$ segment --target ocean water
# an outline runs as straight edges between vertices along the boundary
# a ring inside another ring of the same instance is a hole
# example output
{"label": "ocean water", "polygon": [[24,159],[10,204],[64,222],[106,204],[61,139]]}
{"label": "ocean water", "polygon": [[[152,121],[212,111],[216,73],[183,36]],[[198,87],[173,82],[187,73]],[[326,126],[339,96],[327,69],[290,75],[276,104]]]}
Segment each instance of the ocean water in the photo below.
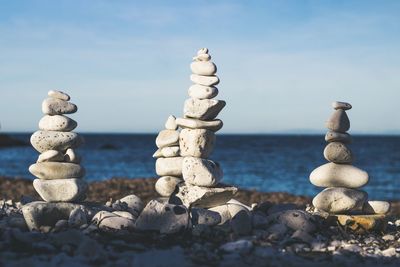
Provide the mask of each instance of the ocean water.
{"label": "ocean water", "polygon": [[[295,194],[313,196],[321,190],[310,184],[308,176],[312,170],[326,162],[323,156],[323,151],[325,143],[323,135],[221,135],[217,136],[217,143],[211,158],[221,164],[224,172],[224,182],[244,188],[268,192],[286,191]],[[154,142],[156,135],[150,134],[83,134],[86,143],[77,151],[85,158],[82,163],[87,171],[86,179],[90,181],[108,179],[112,177],[128,177],[133,178],[156,177],[152,155],[156,149]],[[353,136],[353,143],[351,147],[356,158],[354,165],[367,171],[370,175],[370,183],[363,188],[369,193],[371,199],[400,199],[400,136]],[[0,176],[34,178],[28,171],[28,166],[36,161],[38,154],[31,146],[24,147],[4,148],[0,149]],[[24,134],[16,134],[12,136],[28,142],[30,135]]]}

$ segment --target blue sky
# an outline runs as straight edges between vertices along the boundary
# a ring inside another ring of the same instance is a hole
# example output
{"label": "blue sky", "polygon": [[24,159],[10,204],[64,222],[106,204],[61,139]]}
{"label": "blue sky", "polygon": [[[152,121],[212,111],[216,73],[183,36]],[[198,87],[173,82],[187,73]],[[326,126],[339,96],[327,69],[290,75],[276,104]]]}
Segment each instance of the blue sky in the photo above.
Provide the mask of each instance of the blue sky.
{"label": "blue sky", "polygon": [[325,121],[331,113],[330,103],[334,100],[350,101],[354,107],[349,113],[353,133],[400,133],[400,104],[400,1],[148,1],[12,1],[0,0],[0,120],[3,131],[34,131],[41,116],[41,103],[49,89],[60,89],[69,92],[80,111],[72,116],[79,122],[79,132],[155,132],[161,129],[169,113],[180,117],[190,84],[190,60],[199,48],[208,47],[218,70],[221,81],[219,98],[228,102],[220,117],[225,123],[223,133],[294,133],[323,132]]}

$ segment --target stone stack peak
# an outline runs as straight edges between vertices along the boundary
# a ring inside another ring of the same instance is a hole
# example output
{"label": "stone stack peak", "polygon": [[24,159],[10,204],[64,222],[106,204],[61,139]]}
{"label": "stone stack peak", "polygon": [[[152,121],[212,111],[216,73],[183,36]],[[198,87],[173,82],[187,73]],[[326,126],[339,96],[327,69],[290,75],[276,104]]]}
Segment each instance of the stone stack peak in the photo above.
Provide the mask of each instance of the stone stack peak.
{"label": "stone stack peak", "polygon": [[34,188],[44,201],[51,202],[77,202],[82,201],[86,198],[87,184],[83,178],[85,174],[85,169],[80,165],[81,157],[77,155],[75,150],[82,142],[81,137],[72,131],[77,127],[77,122],[64,114],[74,114],[77,110],[77,106],[69,101],[71,96],[63,92],[52,90],[48,92],[48,98],[43,101],[42,106],[42,112],[46,115],[39,121],[39,131],[36,131],[31,137],[31,144],[40,154],[36,163],[30,166],[29,171],[38,178],[33,181]]}
{"label": "stone stack peak", "polygon": [[346,112],[352,108],[351,104],[344,102],[335,102],[331,103],[334,111],[326,123],[328,130],[324,138],[328,143],[324,150],[324,157],[329,162],[313,170],[310,176],[310,181],[313,185],[326,188],[313,199],[313,205],[316,209],[333,214],[379,213],[385,213],[389,210],[389,206],[387,202],[379,201],[368,201],[368,193],[359,189],[367,184],[369,180],[369,176],[367,172],[352,165],[354,160],[354,156],[349,146],[352,141],[351,135],[346,132],[350,129],[350,122]]}

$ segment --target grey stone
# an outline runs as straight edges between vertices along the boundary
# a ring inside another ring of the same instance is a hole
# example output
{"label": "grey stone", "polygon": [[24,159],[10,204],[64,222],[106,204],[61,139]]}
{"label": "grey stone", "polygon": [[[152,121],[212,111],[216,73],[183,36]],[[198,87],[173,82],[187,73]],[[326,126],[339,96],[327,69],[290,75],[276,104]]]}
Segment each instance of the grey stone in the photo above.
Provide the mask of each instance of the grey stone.
{"label": "grey stone", "polygon": [[64,100],[52,98],[48,98],[43,101],[42,106],[42,112],[45,114],[50,115],[54,115],[71,114],[76,112],[77,111],[77,107],[75,104],[68,102]]}
{"label": "grey stone", "polygon": [[368,173],[362,170],[351,165],[343,164],[328,163],[319,167],[312,171],[310,175],[310,181],[313,185],[321,187],[336,187],[357,188],[361,187],[367,184],[369,179]]}
{"label": "grey stone", "polygon": [[216,118],[220,112],[225,106],[226,102],[222,100],[210,99],[196,99],[190,98],[185,101],[184,106],[184,116],[190,118],[202,120],[212,120]]}
{"label": "grey stone", "polygon": [[369,201],[364,204],[363,211],[369,214],[385,214],[389,212],[390,210],[390,203],[386,201]]}
{"label": "grey stone", "polygon": [[194,74],[193,73],[190,77],[190,79],[193,83],[205,86],[211,86],[216,85],[219,83],[219,79],[218,76],[206,76]]}
{"label": "grey stone", "polygon": [[93,217],[92,222],[98,225],[99,228],[103,230],[121,230],[125,229],[129,230],[133,230],[135,226],[134,221],[130,219],[123,217],[117,215],[113,213],[105,211],[100,211]]}
{"label": "grey stone", "polygon": [[350,122],[348,117],[345,111],[340,109],[339,110],[335,110],[334,112],[326,123],[326,126],[329,130],[337,132],[344,133],[350,129]]}
{"label": "grey stone", "polygon": [[331,162],[341,164],[349,164],[353,162],[353,154],[351,150],[344,144],[340,142],[331,142],[325,147],[324,152],[324,158]]}
{"label": "grey stone", "polygon": [[37,163],[46,162],[59,162],[64,160],[64,155],[60,152],[56,150],[48,150],[39,155],[37,162]]}
{"label": "grey stone", "polygon": [[137,216],[127,211],[113,211],[112,213],[120,217],[123,217],[131,220],[134,221],[137,219],[138,215]]}
{"label": "grey stone", "polygon": [[167,197],[171,196],[176,189],[176,186],[183,181],[181,178],[170,176],[164,176],[160,178],[159,178],[156,183],[155,186],[156,191],[162,196]]}
{"label": "grey stone", "polygon": [[218,90],[216,87],[212,86],[205,86],[198,84],[194,84],[189,88],[188,93],[191,98],[200,99],[211,99],[217,96],[218,94]]}
{"label": "grey stone", "polygon": [[220,213],[209,210],[201,208],[192,208],[190,212],[192,225],[197,225],[199,224],[212,226],[217,225],[221,222],[221,218]]}
{"label": "grey stone", "polygon": [[361,211],[366,201],[368,196],[366,192],[358,190],[339,187],[333,188],[326,188],[315,197],[312,202],[314,207],[320,210],[330,213],[338,214],[342,213],[346,213],[356,211]]}
{"label": "grey stone", "polygon": [[171,204],[164,201],[159,200],[155,199],[150,201],[146,206],[138,218],[136,222],[136,229],[142,231],[155,231],[159,232],[163,234],[171,234],[179,232],[185,230],[189,225],[189,216],[188,211],[185,206]]}
{"label": "grey stone", "polygon": [[297,230],[292,234],[291,238],[297,240],[299,240],[305,243],[310,244],[314,241],[314,239],[308,232],[301,230]]}
{"label": "grey stone", "polygon": [[61,91],[55,90],[51,90],[48,92],[48,96],[54,98],[66,101],[69,101],[70,100],[70,96],[66,93]]}
{"label": "grey stone", "polygon": [[182,175],[182,167],[183,157],[173,157],[171,158],[158,158],[156,161],[156,171],[157,175],[162,176],[170,176],[181,177]]}
{"label": "grey stone", "polygon": [[213,62],[209,61],[195,61],[191,63],[190,67],[192,71],[192,73],[199,75],[210,76],[215,75],[216,71],[217,73],[217,68],[215,64]]}
{"label": "grey stone", "polygon": [[161,130],[156,139],[156,144],[158,148],[162,148],[170,146],[174,146],[178,145],[179,141],[179,132],[174,130]]}
{"label": "grey stone", "polygon": [[[251,215],[249,211],[245,209],[240,209],[239,211],[234,214],[231,211],[231,215],[232,217],[230,223],[231,228],[236,235],[246,235],[250,233],[252,229],[252,220]],[[228,204],[228,209],[230,210],[232,206],[236,205],[234,204]]]}
{"label": "grey stone", "polygon": [[352,105],[351,104],[344,102],[336,101],[332,103],[332,107],[336,110],[340,109],[343,110],[348,110],[352,108]]}
{"label": "grey stone", "polygon": [[204,129],[183,129],[179,136],[179,140],[180,150],[181,156],[188,157],[208,158],[211,154],[213,150],[215,143],[216,138],[214,132]]}
{"label": "grey stone", "polygon": [[290,210],[294,210],[298,207],[295,204],[291,203],[280,203],[272,206],[267,210],[267,214],[270,215],[278,212],[282,212]]}
{"label": "grey stone", "polygon": [[178,118],[177,117],[176,122],[181,128],[198,129],[206,129],[215,132],[219,130],[223,127],[223,123],[221,120],[217,119],[218,120],[205,121],[196,119],[186,118]]}
{"label": "grey stone", "polygon": [[168,130],[177,130],[178,126],[176,123],[176,117],[172,115],[170,115],[167,120],[165,124],[165,128]]}
{"label": "grey stone", "polygon": [[278,213],[274,214],[271,216],[275,216],[278,223],[286,225],[289,228],[295,231],[298,230],[304,231],[310,233],[314,232],[317,228],[315,224],[315,221],[312,216],[308,213],[304,211],[300,210],[287,210],[289,211],[285,211]]}
{"label": "grey stone", "polygon": [[129,211],[134,214],[140,214],[142,211],[144,207],[144,204],[142,200],[137,196],[133,194],[129,195],[128,195],[120,199],[121,204],[122,203],[126,203],[128,210]]}
{"label": "grey stone", "polygon": [[268,227],[267,231],[271,234],[269,237],[274,240],[281,239],[289,230],[289,229],[285,224],[279,223],[275,223]]}
{"label": "grey stone", "polygon": [[36,179],[32,182],[35,189],[42,198],[44,200],[48,202],[67,202],[82,201],[85,194],[88,186],[85,180],[80,179],[76,179],[64,179],[48,180]]}
{"label": "grey stone", "polygon": [[183,161],[182,168],[182,175],[185,182],[191,185],[201,186],[205,187],[209,187],[213,186],[217,184],[222,180],[223,176],[223,172],[219,164],[210,160],[194,157],[185,157]]}
{"label": "grey stone", "polygon": [[82,207],[77,207],[73,210],[72,210],[69,216],[68,221],[68,225],[72,227],[79,227],[85,224],[87,224],[87,214],[80,208]]}
{"label": "grey stone", "polygon": [[52,150],[65,151],[69,148],[75,148],[79,146],[82,142],[81,138],[78,134],[71,132],[44,131],[37,131],[32,135],[30,140],[33,147],[40,153],[42,153],[48,150]]}
{"label": "grey stone", "polygon": [[334,142],[351,143],[352,141],[352,140],[351,136],[347,133],[341,133],[332,131],[328,131],[325,136],[325,141],[330,142]]}
{"label": "grey stone", "polygon": [[58,162],[44,162],[40,163],[33,164],[29,167],[29,171],[35,176],[41,179],[58,179],[77,178],[82,178],[85,174],[85,169],[79,165],[74,163]]}
{"label": "grey stone", "polygon": [[74,130],[77,126],[77,122],[74,120],[70,118],[63,115],[45,115],[39,122],[39,128],[40,130],[49,131],[61,131],[66,132]]}
{"label": "grey stone", "polygon": [[67,228],[68,226],[68,220],[62,219],[58,221],[57,221],[54,226],[54,230],[57,231],[59,231]]}

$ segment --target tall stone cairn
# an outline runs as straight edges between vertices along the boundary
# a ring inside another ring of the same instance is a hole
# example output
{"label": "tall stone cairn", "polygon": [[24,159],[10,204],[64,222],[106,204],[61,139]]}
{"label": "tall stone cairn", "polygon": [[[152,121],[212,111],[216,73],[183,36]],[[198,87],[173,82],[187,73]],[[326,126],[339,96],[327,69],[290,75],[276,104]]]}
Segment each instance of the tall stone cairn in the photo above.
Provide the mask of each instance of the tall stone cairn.
{"label": "tall stone cairn", "polygon": [[29,167],[29,171],[37,178],[33,182],[33,186],[44,201],[49,202],[77,202],[82,201],[86,198],[87,184],[83,178],[85,174],[85,170],[80,164],[81,158],[76,154],[75,149],[81,144],[82,140],[80,136],[72,131],[77,127],[77,122],[65,115],[77,112],[77,106],[69,102],[70,96],[62,92],[53,90],[48,92],[49,98],[45,99],[42,104],[42,112],[46,115],[39,121],[39,131],[35,132],[31,137],[31,144],[40,154],[36,163]]}
{"label": "tall stone cairn", "polygon": [[347,132],[350,128],[350,122],[346,112],[352,108],[351,104],[337,101],[332,104],[334,112],[326,123],[328,130],[325,139],[328,143],[324,150],[324,157],[329,162],[315,169],[310,175],[310,181],[314,186],[326,188],[313,199],[313,206],[318,210],[324,211],[333,214],[361,214],[365,213],[372,214],[383,214],[388,212],[390,207],[389,203],[382,201],[367,201],[369,195],[364,191],[359,189],[368,183],[369,179],[368,173],[352,165],[354,157],[352,152],[348,145],[352,142],[351,136]]}

